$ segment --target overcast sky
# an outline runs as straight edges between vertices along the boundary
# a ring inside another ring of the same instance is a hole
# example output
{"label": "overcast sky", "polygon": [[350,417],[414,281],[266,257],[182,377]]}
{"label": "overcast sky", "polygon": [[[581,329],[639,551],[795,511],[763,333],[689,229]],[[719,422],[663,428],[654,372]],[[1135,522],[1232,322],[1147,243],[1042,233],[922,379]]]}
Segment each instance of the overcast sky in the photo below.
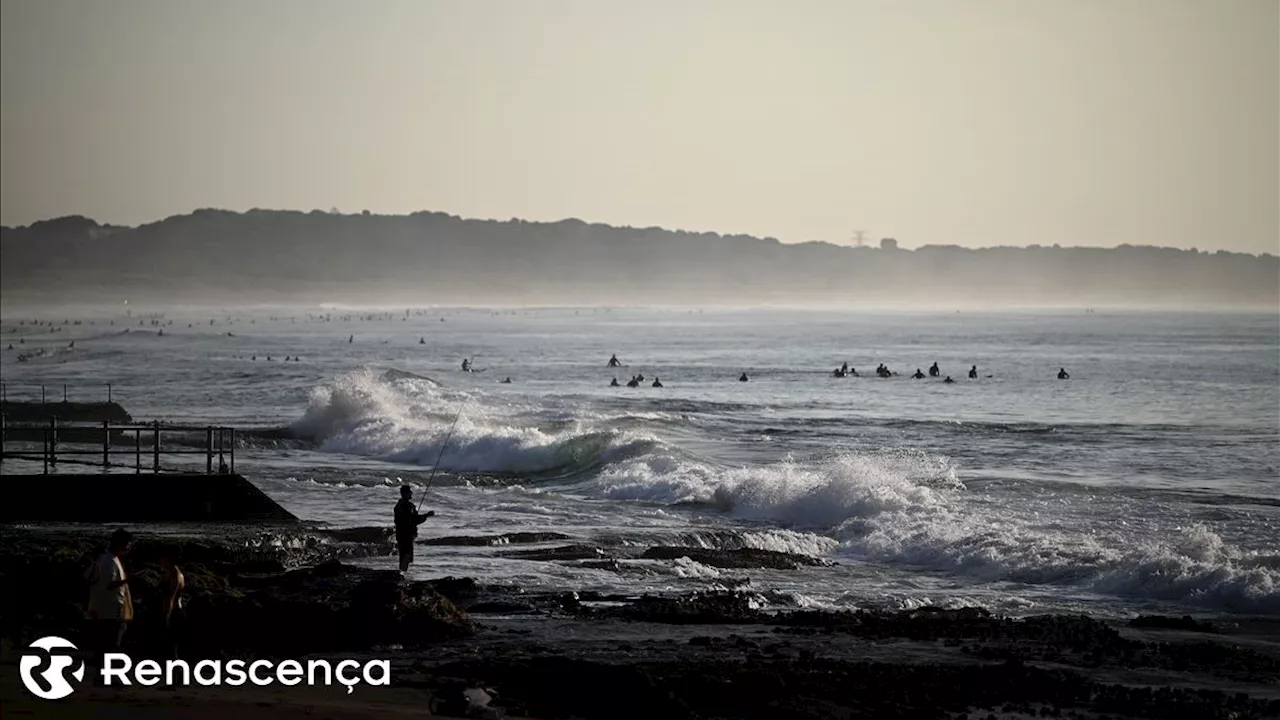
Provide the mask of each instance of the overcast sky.
{"label": "overcast sky", "polygon": [[1,223],[14,226],[69,213],[134,225],[203,207],[400,212],[431,209],[472,217],[555,220],[570,216],[604,223],[747,233],[790,241],[896,237],[902,245],[1148,244],[1280,253],[1280,5],[1276,0],[946,0],[507,2],[403,0],[0,0]]}

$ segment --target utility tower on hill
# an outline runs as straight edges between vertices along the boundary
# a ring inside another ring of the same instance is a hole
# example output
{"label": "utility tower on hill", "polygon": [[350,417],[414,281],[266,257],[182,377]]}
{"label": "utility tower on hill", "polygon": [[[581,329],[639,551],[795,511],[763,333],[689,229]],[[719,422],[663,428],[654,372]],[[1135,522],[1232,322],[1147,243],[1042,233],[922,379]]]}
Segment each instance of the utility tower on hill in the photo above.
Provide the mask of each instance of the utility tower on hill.
{"label": "utility tower on hill", "polygon": [[856,247],[864,247],[865,245],[864,235],[865,235],[867,231],[862,230],[853,231],[854,236],[853,240]]}

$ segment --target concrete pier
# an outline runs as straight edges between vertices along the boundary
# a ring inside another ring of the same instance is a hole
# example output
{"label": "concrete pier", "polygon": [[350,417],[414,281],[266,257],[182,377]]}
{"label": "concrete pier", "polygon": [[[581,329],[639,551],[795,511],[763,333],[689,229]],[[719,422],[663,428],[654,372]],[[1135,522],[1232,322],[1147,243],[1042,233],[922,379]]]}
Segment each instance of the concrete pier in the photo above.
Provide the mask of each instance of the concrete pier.
{"label": "concrete pier", "polygon": [[122,406],[114,402],[33,402],[5,401],[0,403],[0,413],[9,423],[30,423],[47,424],[53,417],[64,423],[74,422],[127,424],[134,421]]}
{"label": "concrete pier", "polygon": [[0,481],[0,522],[92,522],[96,523],[247,522],[278,524],[296,524],[300,520],[238,474],[54,474],[6,475]]}

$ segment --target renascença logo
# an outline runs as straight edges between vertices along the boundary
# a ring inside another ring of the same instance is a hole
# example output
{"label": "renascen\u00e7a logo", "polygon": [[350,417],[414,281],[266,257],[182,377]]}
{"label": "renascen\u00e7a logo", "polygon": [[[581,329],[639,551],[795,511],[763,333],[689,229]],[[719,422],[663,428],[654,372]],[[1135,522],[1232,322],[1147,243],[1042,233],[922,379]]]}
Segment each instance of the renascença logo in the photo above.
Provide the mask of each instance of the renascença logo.
{"label": "renascen\u00e7a logo", "polygon": [[[202,660],[193,664],[180,660],[169,660],[162,663],[152,660],[143,660],[135,665],[128,655],[121,653],[105,653],[102,658],[100,673],[103,686],[122,685],[152,686],[163,682],[169,685],[236,686],[248,684],[265,686],[277,683],[288,686],[303,684],[345,686],[349,695],[357,684],[390,686],[390,661],[383,659],[370,660],[364,663],[349,659],[332,663],[327,659],[285,660],[277,664],[266,660]],[[49,636],[33,642],[20,661],[21,678],[28,690],[41,699],[55,700],[67,697],[77,688],[67,680],[68,669],[77,683],[84,680],[85,666],[75,645],[61,637]]]}
{"label": "renascen\u00e7a logo", "polygon": [[48,700],[57,700],[68,696],[76,689],[67,679],[67,671],[74,667],[70,674],[77,683],[84,681],[85,667],[83,660],[77,656],[78,648],[72,643],[62,638],[54,636],[47,636],[34,641],[20,660],[20,674],[23,683],[30,692],[40,698]]}

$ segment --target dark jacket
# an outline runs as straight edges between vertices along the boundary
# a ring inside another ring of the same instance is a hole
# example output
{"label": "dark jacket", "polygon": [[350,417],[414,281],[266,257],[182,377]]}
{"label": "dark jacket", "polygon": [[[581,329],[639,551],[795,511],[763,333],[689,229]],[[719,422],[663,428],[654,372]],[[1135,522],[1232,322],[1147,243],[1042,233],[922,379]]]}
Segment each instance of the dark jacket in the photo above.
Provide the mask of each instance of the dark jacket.
{"label": "dark jacket", "polygon": [[417,527],[427,519],[427,514],[418,513],[411,500],[401,499],[395,507],[394,516],[397,541],[410,542],[417,536]]}

